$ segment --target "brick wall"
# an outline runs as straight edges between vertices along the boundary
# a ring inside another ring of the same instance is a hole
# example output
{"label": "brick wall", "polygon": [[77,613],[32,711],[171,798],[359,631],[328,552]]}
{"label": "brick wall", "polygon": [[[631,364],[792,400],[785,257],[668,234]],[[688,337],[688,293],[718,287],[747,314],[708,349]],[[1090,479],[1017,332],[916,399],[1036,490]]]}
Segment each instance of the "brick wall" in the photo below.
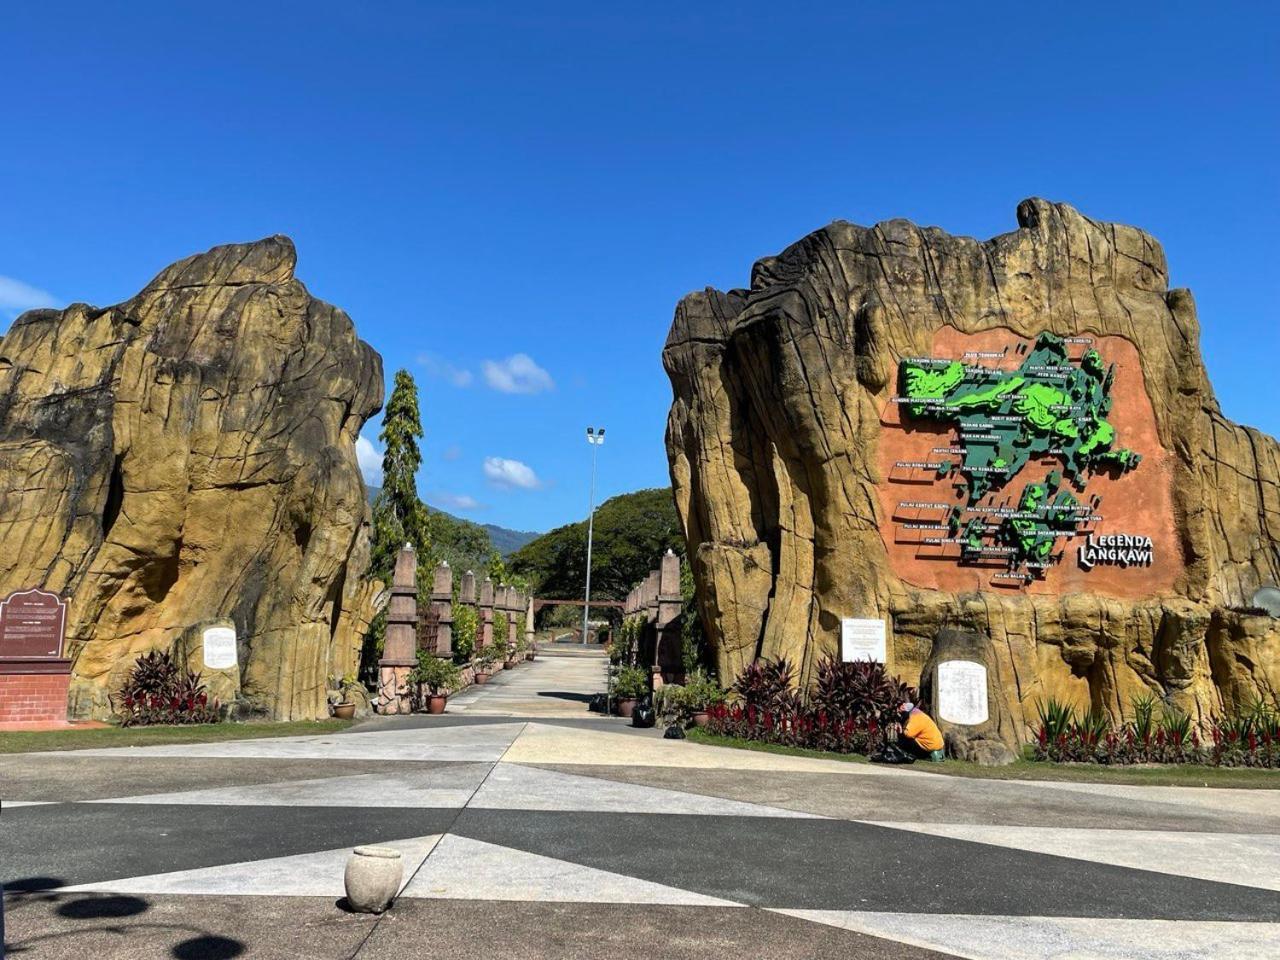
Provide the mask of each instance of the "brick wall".
{"label": "brick wall", "polygon": [[67,704],[70,675],[65,673],[49,674],[0,674],[0,723],[65,721],[67,717]]}

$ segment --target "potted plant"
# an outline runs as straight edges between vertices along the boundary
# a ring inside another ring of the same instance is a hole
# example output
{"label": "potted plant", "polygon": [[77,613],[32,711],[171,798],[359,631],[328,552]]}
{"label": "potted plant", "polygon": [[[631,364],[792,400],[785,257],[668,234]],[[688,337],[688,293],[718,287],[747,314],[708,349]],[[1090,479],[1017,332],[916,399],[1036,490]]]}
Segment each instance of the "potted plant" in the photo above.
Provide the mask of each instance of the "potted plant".
{"label": "potted plant", "polygon": [[630,718],[634,710],[637,700],[648,692],[648,684],[649,678],[647,672],[637,667],[624,666],[619,668],[614,683],[614,694],[617,699],[619,715],[625,718]]}
{"label": "potted plant", "polygon": [[709,708],[725,702],[726,692],[703,671],[699,669],[690,675],[682,689],[680,704],[682,712],[697,728],[707,726]]}
{"label": "potted plant", "polygon": [[421,649],[418,653],[418,664],[409,675],[409,682],[419,688],[425,686],[429,692],[427,699],[427,709],[429,714],[440,714],[444,712],[449,691],[458,685],[461,674],[460,668],[449,658],[435,656]]}
{"label": "potted plant", "polygon": [[355,673],[347,673],[338,683],[341,700],[333,706],[333,716],[338,719],[348,720],[353,718],[357,705],[351,698],[351,691],[359,685]]}
{"label": "potted plant", "polygon": [[489,681],[492,675],[492,666],[495,660],[495,656],[490,650],[485,650],[476,656],[475,663],[474,682],[479,685],[483,685]]}

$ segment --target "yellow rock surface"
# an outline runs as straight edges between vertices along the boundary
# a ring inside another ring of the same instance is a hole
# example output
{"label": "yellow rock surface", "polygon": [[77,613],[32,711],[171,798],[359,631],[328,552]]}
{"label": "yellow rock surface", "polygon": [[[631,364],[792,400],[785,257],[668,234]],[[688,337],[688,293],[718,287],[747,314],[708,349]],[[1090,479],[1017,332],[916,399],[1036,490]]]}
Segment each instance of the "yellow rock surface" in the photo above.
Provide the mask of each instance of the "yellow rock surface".
{"label": "yellow rock surface", "polygon": [[368,507],[354,449],[360,427],[382,406],[381,358],[357,337],[346,313],[313,297],[294,276],[295,250],[288,238],[276,237],[255,243],[220,247],[169,266],[132,300],[104,309],[76,303],[63,311],[37,310],[21,315],[0,342],[0,591],[39,585],[69,599],[68,648],[74,660],[71,715],[101,717],[110,713],[109,699],[139,654],[171,647],[185,628],[200,621],[227,617],[237,625],[243,692],[251,707],[281,720],[323,715],[327,678],[353,669],[378,585],[362,580],[368,557]]}

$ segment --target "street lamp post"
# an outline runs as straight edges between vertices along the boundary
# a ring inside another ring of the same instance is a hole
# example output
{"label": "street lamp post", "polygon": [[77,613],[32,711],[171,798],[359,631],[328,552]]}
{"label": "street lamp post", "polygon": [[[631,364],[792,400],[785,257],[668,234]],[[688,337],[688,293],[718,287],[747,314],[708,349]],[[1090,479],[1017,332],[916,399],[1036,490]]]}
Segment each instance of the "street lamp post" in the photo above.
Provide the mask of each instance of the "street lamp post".
{"label": "street lamp post", "polygon": [[592,462],[586,566],[586,572],[584,596],[584,610],[582,634],[582,642],[584,646],[588,643],[588,634],[593,536],[594,504],[594,497],[596,477],[596,458],[598,447],[604,443],[605,429],[601,427],[597,432],[591,427],[586,427],[586,438],[592,449]]}

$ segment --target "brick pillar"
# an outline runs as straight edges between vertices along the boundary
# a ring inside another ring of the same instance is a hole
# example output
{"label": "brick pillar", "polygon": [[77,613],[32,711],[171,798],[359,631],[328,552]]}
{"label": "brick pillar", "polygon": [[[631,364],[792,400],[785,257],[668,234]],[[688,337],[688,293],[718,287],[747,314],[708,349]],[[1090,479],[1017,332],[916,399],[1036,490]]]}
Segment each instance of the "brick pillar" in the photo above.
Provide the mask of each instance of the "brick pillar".
{"label": "brick pillar", "polygon": [[480,621],[478,629],[477,648],[482,650],[492,648],[494,644],[493,632],[494,618],[494,586],[490,577],[486,576],[480,585],[479,602]]}
{"label": "brick pillar", "polygon": [[437,628],[435,649],[430,652],[439,657],[452,657],[452,571],[446,561],[442,561],[434,570],[433,588],[431,599],[433,610],[437,617]]}
{"label": "brick pillar", "polygon": [[388,607],[383,656],[380,662],[377,704],[378,712],[387,714],[408,713],[411,709],[407,679],[409,674],[416,665],[417,623],[416,580],[417,557],[411,545],[407,544],[398,552],[392,579],[391,595]]}

